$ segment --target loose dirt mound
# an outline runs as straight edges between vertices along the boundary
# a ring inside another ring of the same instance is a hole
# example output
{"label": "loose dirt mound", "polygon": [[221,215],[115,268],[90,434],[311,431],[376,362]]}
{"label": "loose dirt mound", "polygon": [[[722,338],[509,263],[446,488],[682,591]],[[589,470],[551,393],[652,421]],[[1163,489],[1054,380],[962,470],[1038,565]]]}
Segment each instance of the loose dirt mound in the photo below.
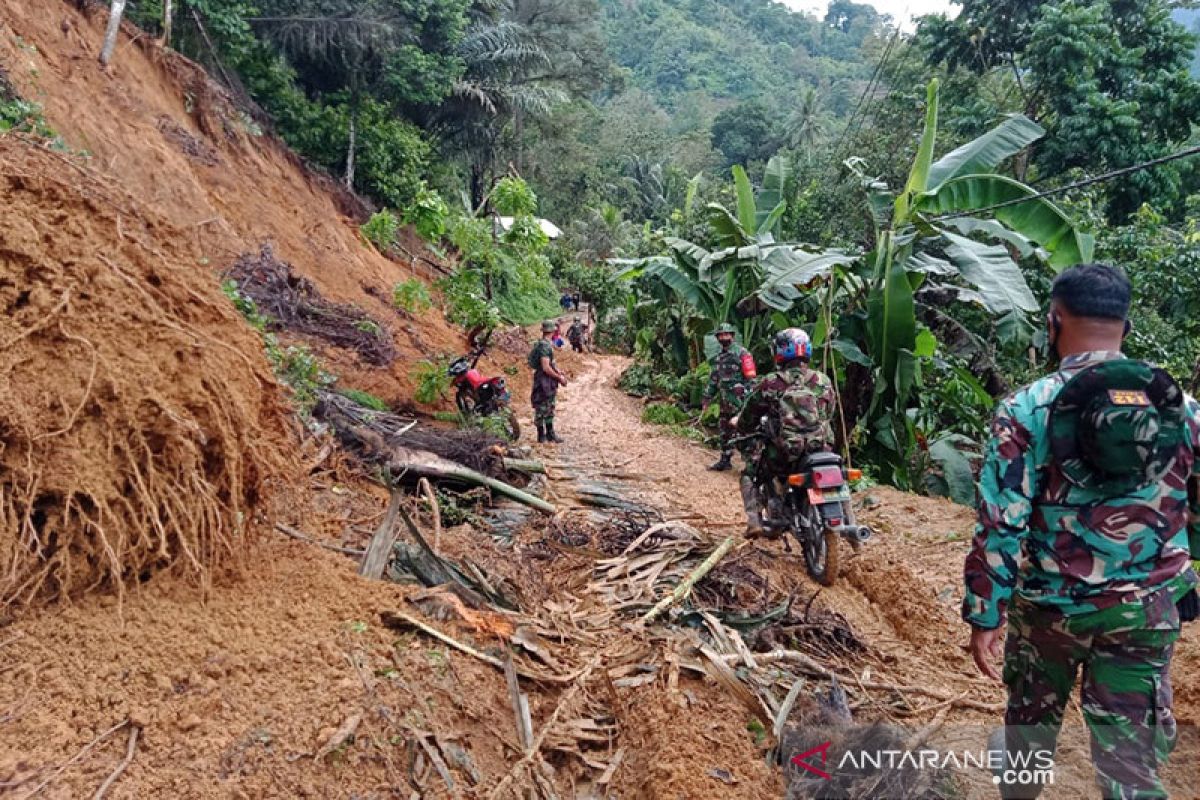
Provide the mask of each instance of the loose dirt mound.
{"label": "loose dirt mound", "polygon": [[104,584],[119,584],[173,564],[199,578],[236,558],[247,537],[247,524],[267,480],[281,464],[275,442],[286,436],[285,424],[264,359],[245,355],[262,351],[205,271],[191,268],[196,258],[170,245],[183,237],[168,224],[68,159],[8,137],[0,140],[0,321],[0,607],[69,595]]}

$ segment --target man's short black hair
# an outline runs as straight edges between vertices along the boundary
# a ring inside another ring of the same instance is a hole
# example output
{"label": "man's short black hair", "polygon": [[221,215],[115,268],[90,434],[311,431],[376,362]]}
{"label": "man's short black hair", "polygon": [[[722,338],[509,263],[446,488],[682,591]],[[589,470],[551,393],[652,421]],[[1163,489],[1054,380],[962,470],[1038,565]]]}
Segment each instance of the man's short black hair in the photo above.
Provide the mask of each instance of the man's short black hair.
{"label": "man's short black hair", "polygon": [[1131,299],[1131,284],[1124,271],[1118,267],[1097,263],[1072,267],[1059,274],[1052,284],[1051,297],[1071,314],[1079,317],[1105,319],[1124,321],[1128,315]]}

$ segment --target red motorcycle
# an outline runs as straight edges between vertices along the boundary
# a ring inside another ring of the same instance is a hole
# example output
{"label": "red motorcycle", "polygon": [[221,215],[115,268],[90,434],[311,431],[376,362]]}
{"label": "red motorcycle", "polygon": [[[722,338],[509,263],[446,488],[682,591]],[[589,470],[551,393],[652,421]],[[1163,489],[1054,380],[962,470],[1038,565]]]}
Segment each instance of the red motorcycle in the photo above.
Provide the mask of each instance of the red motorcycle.
{"label": "red motorcycle", "polygon": [[448,373],[456,390],[455,401],[459,411],[465,418],[493,416],[503,421],[504,428],[512,441],[518,440],[520,435],[519,422],[511,407],[511,395],[504,377],[499,376],[488,378],[477,369],[477,363],[484,353],[484,347],[476,347],[472,352],[453,361],[448,368]]}

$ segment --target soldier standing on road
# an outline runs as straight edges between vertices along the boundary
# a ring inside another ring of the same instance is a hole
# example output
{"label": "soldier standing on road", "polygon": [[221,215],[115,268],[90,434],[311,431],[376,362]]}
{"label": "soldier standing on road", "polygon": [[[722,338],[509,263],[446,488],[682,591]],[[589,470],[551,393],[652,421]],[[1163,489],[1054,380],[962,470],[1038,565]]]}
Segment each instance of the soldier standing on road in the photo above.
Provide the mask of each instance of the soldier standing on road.
{"label": "soldier standing on road", "polygon": [[567,378],[556,367],[553,341],[558,331],[558,323],[552,320],[546,320],[541,324],[542,338],[538,340],[530,351],[527,361],[533,372],[533,384],[531,398],[539,443],[560,443],[564,441],[556,435],[554,428],[554,420],[557,391],[560,386],[567,386]]}
{"label": "soldier standing on road", "polygon": [[738,432],[748,433],[757,429],[766,416],[765,438],[754,457],[747,458],[740,485],[747,519],[747,538],[755,538],[764,534],[764,529],[757,480],[764,470],[773,475],[780,475],[809,453],[829,450],[834,444],[832,422],[838,400],[831,382],[825,374],[810,367],[812,344],[806,332],[798,328],[788,328],[777,333],[773,342],[776,371],[765,376],[747,397],[740,413],[733,423]]}
{"label": "soldier standing on road", "polygon": [[704,393],[704,409],[708,407],[716,398],[719,402],[719,422],[721,457],[708,468],[714,471],[726,471],[732,468],[733,447],[731,441],[735,434],[731,421],[738,411],[752,381],[756,376],[754,361],[750,353],[734,343],[735,331],[732,325],[725,323],[716,328],[715,336],[722,349],[709,360],[710,377]]}
{"label": "soldier standing on road", "polygon": [[584,339],[587,329],[587,325],[583,322],[579,316],[575,316],[572,324],[568,330],[567,338],[571,345],[574,352],[584,352]]}
{"label": "soldier standing on road", "polygon": [[[1200,502],[1197,491],[1197,455],[1200,451],[1200,407],[1162,370],[1124,356],[1119,352],[1129,328],[1130,283],[1121,269],[1093,263],[1064,271],[1054,282],[1048,324],[1050,346],[1061,361],[1058,371],[1015,392],[998,405],[980,481],[981,497],[975,538],[965,565],[964,619],[972,625],[969,649],[982,674],[1000,680],[993,662],[1000,656],[1002,628],[1008,620],[1002,672],[1008,693],[1003,749],[1006,768],[1033,752],[1053,753],[1065,708],[1082,667],[1082,710],[1091,735],[1091,754],[1104,798],[1166,798],[1159,772],[1174,744],[1176,734],[1168,669],[1181,621],[1194,618],[1197,580],[1188,558],[1200,556]],[[1043,787],[1003,782],[999,783],[1003,797],[1037,797]]]}

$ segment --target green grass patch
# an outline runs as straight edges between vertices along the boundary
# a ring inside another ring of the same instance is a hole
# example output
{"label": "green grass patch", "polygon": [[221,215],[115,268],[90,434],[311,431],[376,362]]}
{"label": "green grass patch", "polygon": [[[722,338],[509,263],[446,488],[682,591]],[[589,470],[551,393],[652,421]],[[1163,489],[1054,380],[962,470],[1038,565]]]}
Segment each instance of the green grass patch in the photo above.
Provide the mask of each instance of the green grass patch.
{"label": "green grass patch", "polygon": [[684,425],[690,421],[689,415],[672,403],[654,402],[646,405],[643,410],[641,418],[643,422],[658,425],[670,426],[675,425]]}
{"label": "green grass patch", "polygon": [[359,405],[377,411],[386,412],[390,410],[388,404],[380,398],[370,393],[360,390],[347,388],[340,391],[341,395],[353,401]]}

